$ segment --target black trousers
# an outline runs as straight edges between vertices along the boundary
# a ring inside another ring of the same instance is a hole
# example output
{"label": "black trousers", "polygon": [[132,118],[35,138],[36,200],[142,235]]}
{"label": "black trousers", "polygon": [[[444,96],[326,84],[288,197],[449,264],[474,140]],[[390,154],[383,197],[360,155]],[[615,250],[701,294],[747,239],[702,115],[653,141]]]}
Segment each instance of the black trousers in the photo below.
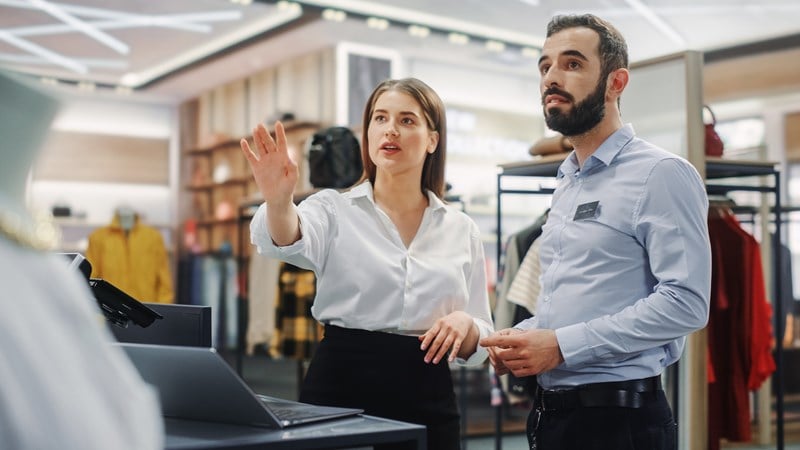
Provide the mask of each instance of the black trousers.
{"label": "black trousers", "polygon": [[[427,429],[427,448],[439,450],[458,450],[460,446],[460,432],[459,415],[450,370],[447,363],[427,364],[423,361],[424,353],[420,349],[420,342],[416,337],[338,327],[326,325],[324,336],[312,359],[301,390],[300,401],[320,405],[363,408],[366,414],[425,425]],[[402,449],[406,447],[395,445],[375,446],[375,450]]]}
{"label": "black trousers", "polygon": [[531,449],[542,450],[677,450],[677,427],[663,389],[652,392],[641,393],[643,404],[638,408],[607,406],[579,407],[560,410],[543,410],[535,405],[528,419],[528,436]]}

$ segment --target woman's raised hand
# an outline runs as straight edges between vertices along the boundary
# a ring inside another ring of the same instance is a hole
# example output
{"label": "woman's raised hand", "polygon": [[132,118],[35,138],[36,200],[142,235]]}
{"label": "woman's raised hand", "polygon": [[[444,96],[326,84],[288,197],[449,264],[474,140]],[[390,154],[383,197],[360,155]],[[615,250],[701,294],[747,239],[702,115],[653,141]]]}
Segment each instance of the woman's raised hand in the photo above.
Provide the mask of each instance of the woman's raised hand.
{"label": "woman's raised hand", "polygon": [[293,194],[298,178],[298,166],[289,155],[284,127],[279,120],[275,125],[275,139],[273,139],[266,127],[260,123],[253,131],[253,141],[254,145],[252,149],[244,137],[240,142],[242,151],[249,164],[256,183],[264,199],[268,205],[289,205],[293,200]]}

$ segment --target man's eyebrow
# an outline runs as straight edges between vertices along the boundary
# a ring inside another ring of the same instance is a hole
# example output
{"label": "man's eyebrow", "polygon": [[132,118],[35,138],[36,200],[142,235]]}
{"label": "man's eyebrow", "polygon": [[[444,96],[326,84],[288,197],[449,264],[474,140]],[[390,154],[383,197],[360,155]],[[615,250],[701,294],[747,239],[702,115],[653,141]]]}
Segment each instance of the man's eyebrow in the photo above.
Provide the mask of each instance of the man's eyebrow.
{"label": "man's eyebrow", "polygon": [[[561,55],[577,57],[578,58],[585,61],[588,61],[588,58],[581,52],[577,50],[567,50],[563,52],[562,51]],[[537,65],[541,65],[545,61],[550,59],[550,57],[546,55],[542,55],[539,59]]]}
{"label": "man's eyebrow", "polygon": [[588,61],[588,59],[584,54],[577,50],[567,50],[562,53],[563,55],[572,56],[576,57],[585,61]]}

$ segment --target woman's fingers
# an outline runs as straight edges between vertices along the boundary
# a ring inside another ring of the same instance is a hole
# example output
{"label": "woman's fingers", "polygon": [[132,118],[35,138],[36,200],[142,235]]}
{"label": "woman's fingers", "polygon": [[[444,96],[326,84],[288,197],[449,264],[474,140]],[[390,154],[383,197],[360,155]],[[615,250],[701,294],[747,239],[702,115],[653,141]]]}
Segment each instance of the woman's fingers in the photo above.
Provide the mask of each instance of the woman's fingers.
{"label": "woman's fingers", "polygon": [[252,164],[258,161],[257,155],[252,151],[250,146],[246,139],[242,138],[240,141],[240,144],[243,154],[250,164]]}
{"label": "woman's fingers", "polygon": [[275,124],[275,134],[277,142],[276,149],[283,152],[288,152],[288,148],[287,143],[284,126],[283,126],[282,122],[278,121]]}

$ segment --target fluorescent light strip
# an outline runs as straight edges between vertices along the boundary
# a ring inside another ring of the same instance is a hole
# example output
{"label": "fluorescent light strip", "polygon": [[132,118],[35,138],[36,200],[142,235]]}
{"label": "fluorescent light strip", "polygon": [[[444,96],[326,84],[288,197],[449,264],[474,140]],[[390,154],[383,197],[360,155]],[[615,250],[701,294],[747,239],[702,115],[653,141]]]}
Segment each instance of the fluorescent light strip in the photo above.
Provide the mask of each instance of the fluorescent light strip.
{"label": "fluorescent light strip", "polygon": [[119,83],[129,87],[136,88],[166,74],[192,63],[218,51],[254,36],[297,19],[302,15],[302,8],[298,6],[280,10],[267,16],[260,20],[239,28],[234,32],[224,37],[197,47],[176,57],[141,72],[124,75]]}
{"label": "fluorescent light strip", "polygon": [[[190,22],[212,22],[238,20],[242,17],[242,11],[213,11],[183,14],[145,15],[99,8],[53,3],[65,11],[83,17],[89,18],[112,19],[112,21],[101,23],[110,28],[120,28],[112,25],[117,20],[130,21],[133,26],[157,26],[206,32],[208,28]],[[0,5],[4,5],[26,9],[36,9],[28,3],[20,0],[0,0]],[[21,27],[12,30],[20,30],[25,29]],[[92,24],[97,26],[97,22]]]}
{"label": "fluorescent light strip", "polygon": [[[208,33],[213,30],[211,26],[199,24],[180,24],[161,21],[154,17],[142,17],[142,18],[119,20],[112,20],[89,22],[93,26],[99,29],[109,30],[110,29],[123,29],[147,27],[155,27],[173,29],[192,32],[203,33]],[[58,34],[74,30],[70,26],[63,24],[50,24],[46,25],[12,28],[4,30],[19,37],[28,36],[40,36]]]}
{"label": "fluorescent light strip", "polygon": [[686,42],[684,38],[668,24],[656,14],[647,6],[638,0],[625,0],[625,2],[640,14],[649,22],[663,33],[676,44],[684,47],[686,46]]}
{"label": "fluorescent light strip", "polygon": [[66,12],[59,7],[44,0],[29,0],[34,6],[67,24],[71,26],[76,30],[81,32],[121,54],[128,54],[130,50],[128,45],[112,36],[97,29],[91,26],[85,22]]}
{"label": "fluorescent light strip", "polygon": [[64,56],[46,49],[29,41],[18,38],[4,31],[0,30],[0,39],[14,46],[27,51],[30,53],[37,55],[58,65],[78,73],[84,74],[88,73],[88,68],[84,65]]}
{"label": "fluorescent light strip", "polygon": [[[120,29],[142,27],[157,27],[204,33],[212,31],[211,26],[194,23],[188,23],[189,21],[206,22],[215,22],[239,20],[243,15],[238,11],[230,11],[223,13],[218,13],[214,15],[201,15],[197,14],[187,15],[159,16],[138,16],[121,19],[114,19],[102,21],[90,22],[97,29]],[[49,24],[36,26],[12,28],[4,30],[18,36],[50,35],[74,30],[66,24]],[[178,22],[186,19],[187,22]]]}
{"label": "fluorescent light strip", "polygon": [[372,16],[383,17],[389,20],[404,23],[422,25],[439,30],[460,32],[473,36],[479,36],[515,44],[538,47],[542,46],[544,38],[533,38],[526,34],[513,32],[486,26],[480,24],[453,19],[437,15],[419,12],[392,6],[377,4],[364,0],[313,0],[307,1],[303,0],[298,3],[327,8],[335,8],[366,16]]}
{"label": "fluorescent light strip", "polygon": [[[99,68],[120,70],[124,70],[129,67],[128,61],[122,60],[96,59],[87,58],[75,58],[70,59],[89,68]],[[0,61],[4,61],[10,63],[34,65],[52,65],[52,61],[45,60],[38,56],[27,54],[8,54],[0,53]]]}

